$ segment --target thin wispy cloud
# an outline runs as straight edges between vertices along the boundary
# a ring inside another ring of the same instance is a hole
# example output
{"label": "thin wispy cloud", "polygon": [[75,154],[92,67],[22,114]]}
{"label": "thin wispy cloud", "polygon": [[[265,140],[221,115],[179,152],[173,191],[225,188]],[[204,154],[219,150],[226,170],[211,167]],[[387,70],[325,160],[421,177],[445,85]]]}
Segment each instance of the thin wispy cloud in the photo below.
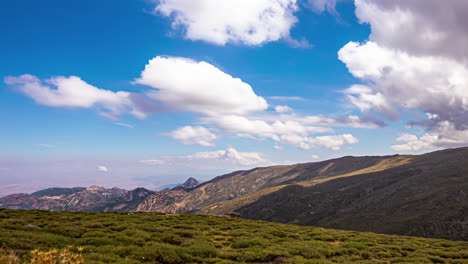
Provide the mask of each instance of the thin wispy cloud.
{"label": "thin wispy cloud", "polygon": [[148,165],[162,165],[166,164],[166,161],[157,159],[154,159],[150,160],[141,160],[138,162]]}
{"label": "thin wispy cloud", "polygon": [[308,100],[302,97],[296,96],[269,96],[266,98],[273,100],[291,101],[305,101]]}
{"label": "thin wispy cloud", "polygon": [[135,128],[135,126],[130,124],[118,122],[116,122],[113,124],[120,126],[130,128]]}

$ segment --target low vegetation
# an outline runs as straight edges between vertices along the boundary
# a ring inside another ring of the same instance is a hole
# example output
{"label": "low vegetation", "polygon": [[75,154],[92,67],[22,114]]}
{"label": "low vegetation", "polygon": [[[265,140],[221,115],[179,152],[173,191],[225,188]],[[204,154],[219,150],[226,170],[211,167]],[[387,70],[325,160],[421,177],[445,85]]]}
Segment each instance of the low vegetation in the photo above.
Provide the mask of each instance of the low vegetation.
{"label": "low vegetation", "polygon": [[42,264],[67,263],[71,264],[92,263],[279,263],[468,263],[468,242],[385,235],[271,223],[234,218],[194,215],[184,215],[149,213],[86,213],[10,210],[0,210],[0,263],[29,263]]}

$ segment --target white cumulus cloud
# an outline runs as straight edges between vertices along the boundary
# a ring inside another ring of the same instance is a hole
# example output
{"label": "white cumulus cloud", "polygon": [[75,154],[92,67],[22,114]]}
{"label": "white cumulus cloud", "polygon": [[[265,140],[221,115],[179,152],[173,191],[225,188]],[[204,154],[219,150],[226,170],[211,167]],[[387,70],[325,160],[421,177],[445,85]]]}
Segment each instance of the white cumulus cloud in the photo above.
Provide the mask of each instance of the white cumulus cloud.
{"label": "white cumulus cloud", "polygon": [[95,108],[99,109],[101,115],[109,117],[114,117],[121,114],[130,113],[137,117],[142,118],[147,115],[134,103],[131,93],[123,91],[115,92],[98,88],[89,84],[75,76],[66,77],[62,76],[53,77],[43,82],[35,76],[26,74],[18,77],[14,77],[10,76],[5,78],[5,83],[16,88],[16,89],[35,100],[39,104],[54,107],[89,108]]}
{"label": "white cumulus cloud", "polygon": [[208,147],[215,146],[214,142],[217,138],[217,136],[211,132],[206,128],[201,126],[194,126],[196,127],[189,126],[185,126],[174,131],[169,134],[174,139],[175,139],[186,145],[193,145],[195,144]]}
{"label": "white cumulus cloud", "polygon": [[443,121],[438,123],[430,132],[423,135],[419,137],[415,135],[411,134],[404,134],[399,137],[395,140],[401,144],[391,146],[391,148],[397,151],[418,151],[424,149],[435,149],[440,148],[455,147],[466,146],[468,142],[468,130],[459,130],[454,127],[453,124],[447,121]]}
{"label": "white cumulus cloud", "polygon": [[451,0],[447,1],[433,0],[402,0],[386,1],[364,0],[355,0],[356,10],[356,14],[361,22],[370,24],[371,28],[370,40],[378,43],[383,46],[402,50],[414,55],[420,56],[439,56],[450,57],[454,59],[468,59],[468,54],[465,49],[468,45],[468,21],[465,16],[468,12],[468,1],[464,0]]}
{"label": "white cumulus cloud", "polygon": [[317,148],[321,147],[333,150],[339,150],[345,145],[349,145],[358,143],[359,141],[357,138],[350,134],[336,135],[319,136],[315,137],[302,136],[293,134],[289,135],[282,135],[279,141],[284,144],[294,145],[302,149],[308,150],[310,149]]}
{"label": "white cumulus cloud", "polygon": [[140,77],[134,82],[152,87],[159,90],[152,92],[151,97],[164,103],[170,107],[208,115],[227,114],[244,114],[253,111],[260,111],[265,110],[268,106],[266,101],[263,97],[257,96],[250,85],[237,78],[225,73],[216,67],[206,62],[199,62],[184,58],[164,57],[158,56],[150,61],[146,66]]}
{"label": "white cumulus cloud", "polygon": [[156,0],[156,13],[171,18],[173,29],[182,28],[186,38],[192,40],[199,40],[219,45],[224,45],[228,43],[251,45],[260,45],[265,43],[282,39],[293,42],[294,45],[307,46],[308,42],[291,40],[290,31],[294,24],[298,21],[294,14],[298,9],[297,0],[189,0]]}
{"label": "white cumulus cloud", "polygon": [[190,159],[215,160],[218,159],[230,161],[235,163],[239,165],[248,166],[268,163],[269,161],[263,157],[262,153],[254,152],[240,152],[235,149],[231,147],[226,150],[221,150],[210,152],[198,152],[186,157]]}
{"label": "white cumulus cloud", "polygon": [[250,119],[244,116],[229,115],[231,116],[223,116],[205,119],[205,122],[209,122],[218,128],[225,131],[245,134],[253,136],[257,136],[263,138],[268,138],[278,143],[292,145],[302,149],[309,149],[321,147],[337,150],[344,145],[357,143],[359,141],[353,136],[348,134],[344,135],[323,136],[313,137],[309,136],[312,134],[319,134],[333,132],[333,129],[327,127],[309,126],[297,121],[282,121],[278,120],[269,122],[261,119]]}
{"label": "white cumulus cloud", "polygon": [[291,112],[293,109],[291,107],[287,106],[283,106],[279,105],[280,106],[277,106],[274,108],[276,112],[281,113]]}
{"label": "white cumulus cloud", "polygon": [[365,113],[376,112],[391,120],[398,120],[400,111],[424,112],[427,117],[410,122],[411,125],[419,125],[427,128],[427,133],[420,137],[406,135],[397,139],[400,144],[391,147],[399,151],[416,151],[422,149],[461,146],[468,144],[468,92],[468,54],[466,50],[468,43],[468,21],[465,16],[468,11],[468,2],[461,0],[446,1],[430,0],[426,1],[408,0],[385,1],[355,0],[356,14],[361,22],[371,24],[371,34],[368,41],[364,43],[350,42],[339,51],[339,59],[345,63],[351,74],[363,81],[366,85],[355,85],[344,91],[351,103]]}

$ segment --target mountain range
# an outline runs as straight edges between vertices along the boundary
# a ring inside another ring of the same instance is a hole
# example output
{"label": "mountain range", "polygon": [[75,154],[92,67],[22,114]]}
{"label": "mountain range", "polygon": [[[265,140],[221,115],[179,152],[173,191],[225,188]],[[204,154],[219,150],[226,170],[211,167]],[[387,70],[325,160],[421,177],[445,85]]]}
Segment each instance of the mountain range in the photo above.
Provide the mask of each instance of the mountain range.
{"label": "mountain range", "polygon": [[417,155],[370,156],[358,157],[349,156],[325,161],[282,166],[273,166],[233,172],[202,183],[191,177],[183,184],[157,192],[141,188],[129,191],[116,188],[109,189],[93,186],[86,188],[51,188],[31,194],[15,194],[0,198],[0,207],[11,209],[32,209],[78,211],[134,211],[207,214],[213,215],[236,214],[245,218],[292,224],[307,225],[392,234],[442,238],[457,240],[468,240],[468,148],[458,148]]}

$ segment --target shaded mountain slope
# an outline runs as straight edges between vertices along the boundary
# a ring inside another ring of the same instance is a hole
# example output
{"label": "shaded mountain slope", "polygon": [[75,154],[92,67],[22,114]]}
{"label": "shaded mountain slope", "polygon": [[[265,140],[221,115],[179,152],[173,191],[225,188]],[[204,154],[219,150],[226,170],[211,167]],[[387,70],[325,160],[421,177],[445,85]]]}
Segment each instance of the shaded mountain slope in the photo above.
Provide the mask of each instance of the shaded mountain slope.
{"label": "shaded mountain slope", "polygon": [[253,195],[259,191],[263,194],[273,191],[284,185],[306,181],[324,179],[332,176],[341,175],[355,171],[371,167],[379,164],[386,160],[405,159],[406,161],[410,157],[402,156],[368,157],[348,157],[350,156],[321,162],[299,164],[284,166],[274,166],[243,171],[239,171],[217,177],[194,188],[189,190],[177,189],[156,193],[150,196],[142,203],[138,206],[137,211],[144,211],[180,213],[194,212],[211,214],[222,213],[226,213],[232,210],[228,210],[221,212],[210,212],[204,208],[219,202],[228,201],[248,195]]}
{"label": "shaded mountain slope", "polygon": [[[300,178],[286,181],[282,184],[273,187],[265,188],[247,195],[242,196],[231,200],[227,200],[212,204],[195,211],[198,213],[219,215],[228,213],[254,202],[263,196],[277,191],[293,184],[298,184],[304,186],[311,186],[335,179],[340,178],[349,177],[365,173],[376,172],[403,165],[411,162],[413,156],[401,156],[397,155],[384,158],[380,157],[376,160],[377,162],[368,167],[348,172],[350,170],[342,170],[346,173],[331,173],[324,177],[321,173],[326,171],[323,169],[310,173],[308,179],[302,174]],[[331,169],[335,162],[326,162],[325,164],[319,163],[326,166],[322,168]],[[359,159],[368,159],[368,157],[356,158],[358,157],[351,157],[353,161],[362,161]],[[360,162],[361,166],[369,165],[369,163]],[[300,179],[306,179],[301,182]],[[297,168],[292,169],[297,171]]]}
{"label": "shaded mountain slope", "polygon": [[468,148],[462,148],[431,153],[415,157],[410,163],[381,171],[334,179],[313,185],[291,185],[261,197],[257,200],[237,210],[243,217],[285,223],[289,223],[384,233],[422,236],[464,240],[468,240]]}

